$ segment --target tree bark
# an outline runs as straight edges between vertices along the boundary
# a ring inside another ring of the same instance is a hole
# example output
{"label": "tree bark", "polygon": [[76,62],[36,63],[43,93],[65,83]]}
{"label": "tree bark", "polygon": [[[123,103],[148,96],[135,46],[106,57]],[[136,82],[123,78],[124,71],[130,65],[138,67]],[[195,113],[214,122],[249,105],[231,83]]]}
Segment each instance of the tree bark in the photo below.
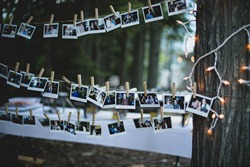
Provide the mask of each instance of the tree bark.
{"label": "tree bark", "polygon": [[[246,72],[241,71],[242,65],[249,65],[249,53],[245,48],[247,38],[244,30],[233,37],[221,48],[217,52],[218,57],[217,68],[222,79],[230,81],[230,85],[226,86],[222,85],[220,95],[226,100],[224,105],[215,100],[212,107],[216,112],[224,114],[226,118],[219,120],[211,136],[206,133],[212,120],[211,112],[207,119],[194,114],[193,121],[193,145],[191,166],[212,166],[210,167],[219,166],[231,167],[240,166],[250,166],[250,122],[249,118],[250,106],[250,98],[249,87],[245,85],[241,85],[236,81],[240,78],[250,80],[249,75],[247,79]],[[244,25],[249,24],[250,12],[250,0],[235,1],[231,0],[202,0],[197,2],[197,25],[196,34],[198,38],[195,47],[195,55],[196,59],[214,49],[224,42],[225,39]],[[215,55],[212,54],[201,61],[195,69],[195,80],[197,83],[197,93],[210,97],[216,97],[219,80],[214,71],[208,73],[204,71],[208,67],[213,66]]]}

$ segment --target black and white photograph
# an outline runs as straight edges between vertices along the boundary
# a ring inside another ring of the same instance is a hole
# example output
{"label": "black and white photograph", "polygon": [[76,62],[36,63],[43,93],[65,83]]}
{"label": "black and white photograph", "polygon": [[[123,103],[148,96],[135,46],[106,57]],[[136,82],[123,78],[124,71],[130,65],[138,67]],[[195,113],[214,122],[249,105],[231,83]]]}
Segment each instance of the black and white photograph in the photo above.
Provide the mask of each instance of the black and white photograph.
{"label": "black and white photograph", "polygon": [[50,126],[50,122],[49,119],[45,118],[39,118],[38,120],[41,124],[41,125],[45,127]]}
{"label": "black and white photograph", "polygon": [[8,71],[8,67],[5,65],[1,63],[0,64],[0,77],[5,78],[3,79],[7,79]]}
{"label": "black and white photograph", "polygon": [[17,34],[18,35],[25,38],[30,39],[31,39],[34,32],[36,28],[35,26],[29,25],[25,23],[22,23],[19,28]]}
{"label": "black and white photograph", "polygon": [[134,10],[129,13],[128,12],[121,14],[121,28],[124,28],[136,25],[140,24],[139,23],[139,12],[138,10]]}
{"label": "black and white photograph", "polygon": [[154,22],[152,21],[162,20],[164,18],[163,15],[161,4],[156,4],[151,6],[153,7],[151,8],[148,7],[150,6],[143,7],[142,9],[145,22],[145,23]]}
{"label": "black and white photograph", "polygon": [[147,92],[145,97],[145,93],[143,92],[137,92],[140,106],[142,108],[151,107],[155,108],[155,107],[159,108],[160,107],[160,103],[156,93],[154,92]]}
{"label": "black and white photograph", "polygon": [[87,102],[88,86],[81,86],[80,89],[78,84],[71,84],[70,99],[73,100],[83,102],[87,103],[85,102]]}
{"label": "black and white photograph", "polygon": [[127,96],[127,94],[126,91],[116,91],[116,107],[114,108],[119,109],[135,109],[136,105],[135,107],[135,92],[129,92]]}
{"label": "black and white photograph", "polygon": [[183,95],[175,95],[174,99],[172,96],[172,94],[164,94],[163,97],[163,110],[164,112],[179,113],[185,113],[185,96]]}
{"label": "black and white photograph", "polygon": [[59,82],[55,81],[52,81],[52,82],[49,80],[48,80],[45,87],[44,92],[42,95],[43,97],[56,98],[56,99],[58,98],[59,90]]}
{"label": "black and white photograph", "polygon": [[89,19],[89,32],[90,34],[99,33],[104,33],[106,32],[104,23],[104,19],[102,18],[98,18],[100,19]]}
{"label": "black and white photograph", "polygon": [[50,129],[51,131],[60,132],[64,132],[64,126],[66,121],[60,120],[62,121],[58,120],[50,120]]}
{"label": "black and white photograph", "polygon": [[41,78],[36,77],[32,77],[32,79],[30,81],[29,85],[27,89],[30,90],[42,92],[44,92],[45,88],[48,78],[44,78],[40,77]]}
{"label": "black and white photograph", "polygon": [[90,86],[88,95],[87,100],[100,107],[103,107],[104,103],[107,93],[105,91],[94,86],[92,89]]}
{"label": "black and white photograph", "polygon": [[166,130],[167,129],[172,128],[172,126],[171,117],[167,117],[159,118],[161,117],[157,117],[153,119],[154,132],[161,132]]}
{"label": "black and white photograph", "polygon": [[0,120],[7,121],[11,121],[11,115],[9,112],[6,116],[6,112],[4,111],[0,111]]}
{"label": "black and white photograph", "polygon": [[31,119],[30,115],[27,115],[23,116],[23,121],[24,125],[35,125],[35,116],[31,116],[33,117]]}
{"label": "black and white photograph", "polygon": [[187,0],[170,0],[166,2],[167,6],[168,16],[176,15],[182,13],[186,12],[188,10],[187,7]]}
{"label": "black and white photograph", "polygon": [[7,84],[8,84],[14,87],[19,88],[20,88],[21,81],[22,77],[22,74],[18,72],[15,73],[13,70],[9,70],[8,79],[7,80]]}
{"label": "black and white photograph", "polygon": [[109,124],[108,125],[109,134],[112,136],[124,134],[126,133],[125,130],[123,121],[119,121],[121,122],[117,122]]}
{"label": "black and white photograph", "polygon": [[149,127],[153,128],[152,127],[151,117],[143,117],[143,119],[139,118],[133,119],[134,124],[136,128],[151,128]]}
{"label": "black and white photograph", "polygon": [[11,38],[15,38],[17,27],[17,25],[4,24],[3,27],[2,33],[2,37]]}
{"label": "black and white photograph", "polygon": [[28,73],[21,71],[22,76],[21,85],[22,86],[24,87],[28,87],[31,79],[32,79],[33,76],[34,78],[34,74],[30,73],[26,74]]}
{"label": "black and white photograph", "polygon": [[58,37],[59,28],[59,24],[57,23],[52,23],[50,24],[44,24],[43,37],[46,38],[53,38]]}
{"label": "black and white photograph", "polygon": [[75,124],[70,122],[67,122],[66,120],[65,125],[65,129],[64,130],[69,133],[73,135],[76,135]]}
{"label": "black and white photograph", "polygon": [[76,133],[80,132],[85,133],[89,133],[90,131],[90,122],[86,121],[79,121],[81,122],[76,121],[75,123],[76,127],[75,126]]}
{"label": "black and white photograph", "polygon": [[101,125],[90,125],[90,131],[89,135],[86,136],[91,137],[98,137],[98,138],[102,136],[102,129]]}
{"label": "black and white photograph", "polygon": [[65,39],[76,39],[78,38],[77,33],[76,26],[75,26],[72,24],[63,24],[62,27],[62,38]]}
{"label": "black and white photograph", "polygon": [[23,125],[23,116],[22,115],[18,115],[16,118],[16,114],[11,114],[12,116],[11,115],[12,119],[11,118],[12,122],[13,123]]}
{"label": "black and white photograph", "polygon": [[115,108],[116,96],[115,97],[116,92],[114,91],[110,91],[106,92],[107,94],[107,96],[106,96],[103,108],[107,109],[108,108]]}
{"label": "black and white photograph", "polygon": [[104,17],[105,28],[107,32],[111,31],[120,27],[121,27],[121,25],[120,12],[116,12],[116,15],[112,14],[108,15],[109,16]]}
{"label": "black and white photograph", "polygon": [[211,108],[212,102],[212,98],[211,98],[197,94],[196,95],[195,99],[192,95],[190,102],[189,100],[189,103],[186,110],[189,112],[191,112],[198,115],[205,117],[207,117]]}
{"label": "black and white photograph", "polygon": [[76,23],[77,35],[79,37],[85,35],[87,35],[89,32],[89,20],[84,20],[84,21]]}

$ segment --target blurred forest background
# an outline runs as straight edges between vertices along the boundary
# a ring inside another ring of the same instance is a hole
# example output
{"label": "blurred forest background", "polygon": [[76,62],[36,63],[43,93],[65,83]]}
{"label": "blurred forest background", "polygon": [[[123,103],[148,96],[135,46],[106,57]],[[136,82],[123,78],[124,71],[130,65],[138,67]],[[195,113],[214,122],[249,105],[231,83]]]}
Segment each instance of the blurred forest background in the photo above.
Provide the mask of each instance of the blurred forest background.
{"label": "blurred forest background", "polygon": [[[181,79],[189,73],[193,62],[191,61],[192,51],[190,51],[187,58],[184,55],[184,46],[183,42],[186,35],[185,29],[181,25],[177,24],[176,20],[187,21],[190,16],[192,20],[195,18],[187,13],[168,17],[166,1],[158,0],[151,0],[152,5],[161,2],[164,18],[163,20],[148,23],[144,23],[144,20],[141,8],[148,5],[146,0],[128,0],[123,1],[111,0],[104,1],[92,0],[48,0],[44,1],[36,0],[2,0],[0,3],[1,12],[0,23],[4,23],[8,24],[11,16],[14,16],[13,23],[19,27],[22,22],[26,22],[30,16],[35,17],[30,24],[37,27],[30,41],[17,35],[15,39],[0,37],[0,62],[10,67],[15,67],[15,64],[18,60],[21,64],[19,69],[25,71],[26,63],[31,63],[30,72],[37,75],[42,67],[46,69],[43,76],[49,77],[52,70],[55,71],[55,79],[61,79],[62,76],[66,76],[71,82],[77,82],[77,74],[81,74],[83,84],[90,84],[90,77],[95,76],[95,83],[103,86],[107,80],[110,80],[111,87],[118,87],[122,85],[127,81],[130,83],[130,88],[135,87],[139,90],[143,90],[143,81],[147,81],[148,89],[156,88],[158,91],[168,91],[172,82],[176,82],[178,90],[185,89],[185,85]],[[86,35],[76,39],[62,39],[61,26],[64,23],[72,23],[74,14],[78,14],[78,19],[81,10],[84,10],[84,19],[95,18],[94,8],[98,8],[99,12],[99,17],[104,17],[112,13],[108,5],[113,5],[115,10],[121,13],[127,12],[128,8],[128,2],[132,3],[132,9],[139,9],[140,24],[138,25],[126,28],[119,28],[107,33]],[[6,84],[6,80],[0,79],[1,86],[0,90],[1,96],[1,103],[5,102],[9,97],[18,96],[39,96],[39,92],[28,91],[24,88],[17,89]],[[51,13],[55,15],[54,22],[59,22],[60,25],[58,38],[43,39],[43,24],[49,22]],[[65,91],[63,86],[59,91]],[[192,25],[188,27],[192,32]],[[113,78],[118,78],[115,83]]]}

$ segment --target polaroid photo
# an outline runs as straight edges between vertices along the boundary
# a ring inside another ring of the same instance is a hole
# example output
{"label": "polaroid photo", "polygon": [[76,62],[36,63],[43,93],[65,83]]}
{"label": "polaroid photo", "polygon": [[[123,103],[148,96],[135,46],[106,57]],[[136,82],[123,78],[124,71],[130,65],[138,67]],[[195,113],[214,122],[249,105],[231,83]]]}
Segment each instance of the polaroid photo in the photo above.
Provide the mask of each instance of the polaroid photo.
{"label": "polaroid photo", "polygon": [[60,120],[62,121],[58,120],[50,120],[50,130],[54,132],[64,132],[64,128],[65,124],[66,121]]}
{"label": "polaroid photo", "polygon": [[11,114],[10,113],[6,114],[5,110],[4,113],[2,110],[0,113],[0,120],[7,121],[11,121]]}
{"label": "polaroid photo", "polygon": [[62,38],[65,39],[76,39],[78,38],[77,33],[77,31],[76,26],[75,26],[72,24],[63,24],[62,27]]}
{"label": "polaroid photo", "polygon": [[17,32],[17,36],[18,35],[25,38],[30,39],[31,39],[32,36],[36,28],[35,26],[29,25],[25,23],[22,23]]}
{"label": "polaroid photo", "polygon": [[142,10],[145,22],[146,23],[147,23],[163,19],[164,18],[163,15],[161,4],[156,4],[151,6],[153,7],[150,10],[149,6],[143,7]]}
{"label": "polaroid photo", "polygon": [[85,21],[76,23],[77,36],[79,37],[85,35],[87,35],[89,32],[89,20],[83,20]]}
{"label": "polaroid photo", "polygon": [[108,108],[115,108],[116,102],[115,104],[116,100],[116,92],[114,91],[108,91],[110,92],[105,92],[107,93],[103,107],[103,108],[107,109]]}
{"label": "polaroid photo", "polygon": [[30,116],[31,115],[26,115],[28,116],[23,116],[23,121],[24,125],[35,125],[35,116],[32,116],[32,120]]}
{"label": "polaroid photo", "polygon": [[76,126],[76,125],[70,122],[67,122],[66,120],[64,130],[69,133],[73,135],[76,135],[76,128],[75,130]]}
{"label": "polaroid photo", "polygon": [[50,82],[50,80],[48,80],[45,87],[44,92],[42,95],[44,97],[56,98],[56,99],[58,98],[59,88],[59,82],[56,81]]}
{"label": "polaroid photo", "polygon": [[13,123],[23,125],[23,116],[22,115],[18,115],[16,118],[16,114],[11,114],[12,116],[11,115],[12,119],[11,118],[12,122]]}
{"label": "polaroid photo", "polygon": [[78,84],[71,84],[70,99],[73,100],[83,102],[87,103],[85,102],[87,102],[88,86],[81,86],[81,87],[80,89]]}
{"label": "polaroid photo", "polygon": [[164,94],[163,97],[163,110],[164,112],[179,113],[185,113],[185,95],[175,95],[175,98],[172,97],[172,94]]}
{"label": "polaroid photo", "polygon": [[100,138],[102,135],[102,129],[101,125],[90,125],[90,131],[89,135],[86,136],[91,137],[95,137]]}
{"label": "polaroid photo", "polygon": [[121,28],[124,28],[136,25],[140,24],[139,23],[139,12],[138,10],[134,10],[129,13],[128,12],[121,14]]}
{"label": "polaroid photo", "polygon": [[158,117],[154,118],[153,119],[153,124],[154,132],[161,132],[166,130],[167,129],[172,128],[172,126],[171,117],[165,117],[161,118]]}
{"label": "polaroid photo", "polygon": [[19,88],[20,88],[20,86],[22,78],[22,74],[18,72],[15,73],[13,70],[9,70],[8,78],[7,80],[7,84],[8,84],[14,87]]}
{"label": "polaroid photo", "polygon": [[117,122],[109,124],[108,125],[109,134],[112,136],[118,136],[116,135],[126,134],[123,121],[120,121],[120,123]]}
{"label": "polaroid photo", "polygon": [[147,93],[146,97],[144,92],[137,92],[140,106],[142,108],[151,107],[149,108],[154,107],[152,108],[156,107],[160,107],[160,103],[156,93],[154,92],[147,92]]}
{"label": "polaroid photo", "polygon": [[111,31],[120,27],[121,27],[121,25],[120,12],[116,12],[116,16],[113,14],[107,15],[109,16],[104,17],[105,28],[107,32]]}
{"label": "polaroid photo", "polygon": [[98,89],[98,88],[94,86],[92,90],[92,88],[89,88],[89,90],[87,100],[100,107],[103,107],[105,99],[107,94],[104,90],[100,89]]}
{"label": "polaroid photo", "polygon": [[48,78],[42,78],[42,77],[40,78],[36,77],[32,77],[30,81],[29,85],[27,89],[30,90],[42,92],[44,92],[45,88]]}
{"label": "polaroid photo", "polygon": [[133,119],[134,124],[136,128],[147,128],[151,127],[152,129],[152,126],[151,117],[143,117],[143,120],[140,118]]}
{"label": "polaroid photo", "polygon": [[168,16],[176,15],[188,11],[187,6],[187,0],[169,0],[166,2],[167,6]]}
{"label": "polaroid photo", "polygon": [[13,38],[15,38],[17,27],[17,25],[4,24],[3,27],[2,33],[2,37]]}
{"label": "polaroid photo", "polygon": [[207,117],[211,108],[212,102],[212,98],[206,97],[198,94],[197,93],[195,98],[192,96],[190,101],[189,102],[187,107],[186,110],[195,114],[205,117]]}
{"label": "polaroid photo", "polygon": [[28,87],[31,79],[32,79],[33,76],[34,78],[34,74],[28,73],[28,74],[25,72],[21,71],[22,76],[21,85],[21,86],[26,87]]}
{"label": "polaroid photo", "polygon": [[5,65],[1,63],[0,64],[0,77],[7,79],[8,71],[8,67]]}
{"label": "polaroid photo", "polygon": [[119,109],[135,109],[136,106],[134,105],[136,104],[135,101],[135,92],[129,92],[128,97],[126,91],[116,91],[116,107],[114,108]]}
{"label": "polaroid photo", "polygon": [[95,19],[89,19],[89,32],[90,34],[99,33],[104,33],[106,32],[104,23],[104,19],[102,18],[97,19],[99,20]]}
{"label": "polaroid photo", "polygon": [[76,121],[75,123],[76,127],[75,126],[76,133],[80,132],[85,133],[89,133],[90,131],[90,122],[84,121],[79,121],[81,122]]}
{"label": "polaroid photo", "polygon": [[41,124],[41,125],[45,127],[50,126],[50,122],[49,119],[45,118],[39,118],[38,120]]}
{"label": "polaroid photo", "polygon": [[50,24],[44,24],[43,37],[46,38],[53,38],[58,37],[59,28],[59,24],[57,23],[52,23]]}

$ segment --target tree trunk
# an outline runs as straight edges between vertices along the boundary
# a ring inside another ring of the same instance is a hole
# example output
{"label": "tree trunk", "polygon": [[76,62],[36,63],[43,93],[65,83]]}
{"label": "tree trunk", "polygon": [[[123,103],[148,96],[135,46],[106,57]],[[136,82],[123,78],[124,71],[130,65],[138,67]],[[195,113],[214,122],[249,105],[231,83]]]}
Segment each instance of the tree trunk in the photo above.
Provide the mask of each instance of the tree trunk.
{"label": "tree trunk", "polygon": [[[212,107],[216,112],[224,114],[226,118],[219,120],[210,137],[207,133],[208,129],[212,120],[211,111],[207,119],[196,115],[193,118],[193,145],[191,166],[198,167],[205,166],[209,166],[213,167],[218,166],[232,167],[239,166],[250,166],[250,122],[249,118],[250,106],[250,87],[245,85],[241,85],[236,81],[240,78],[250,80],[249,75],[247,79],[246,72],[241,71],[242,65],[249,65],[249,53],[245,48],[247,38],[244,30],[233,37],[221,48],[217,52],[218,57],[217,68],[222,79],[230,81],[230,85],[226,86],[222,85],[220,95],[226,100],[224,105],[215,100]],[[197,32],[198,40],[195,47],[195,54],[196,60],[201,56],[216,48],[223,43],[226,38],[243,26],[249,24],[250,12],[250,0],[235,1],[231,0],[199,0],[197,6]],[[216,97],[219,80],[214,71],[210,72],[205,72],[205,68],[212,66],[215,60],[214,52],[199,63],[195,70],[195,79],[198,87],[197,93],[210,97]]]}

